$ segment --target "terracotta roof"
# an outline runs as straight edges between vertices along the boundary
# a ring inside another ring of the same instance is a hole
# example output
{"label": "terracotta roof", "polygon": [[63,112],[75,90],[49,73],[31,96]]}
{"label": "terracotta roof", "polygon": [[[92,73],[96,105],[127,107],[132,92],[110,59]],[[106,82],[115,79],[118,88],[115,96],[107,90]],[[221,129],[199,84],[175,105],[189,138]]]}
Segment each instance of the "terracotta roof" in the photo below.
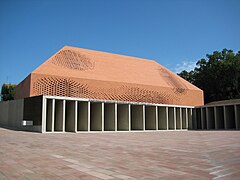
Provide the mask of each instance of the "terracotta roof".
{"label": "terracotta roof", "polygon": [[203,105],[203,92],[198,88],[156,62],[152,60],[108,53],[92,50],[65,46],[36,69],[22,82],[18,85],[17,89],[16,98],[20,98],[28,96],[43,95],[69,96],[107,100],[136,101],[144,102],[170,104],[193,105]]}
{"label": "terracotta roof", "polygon": [[178,76],[153,60],[146,59],[114,54],[92,50],[85,49],[66,46],[63,48],[35,70],[31,73],[45,74],[49,74],[59,76],[66,75],[70,77],[108,81],[122,82],[147,85],[167,87],[173,87],[186,88],[196,90],[200,90],[196,87]]}

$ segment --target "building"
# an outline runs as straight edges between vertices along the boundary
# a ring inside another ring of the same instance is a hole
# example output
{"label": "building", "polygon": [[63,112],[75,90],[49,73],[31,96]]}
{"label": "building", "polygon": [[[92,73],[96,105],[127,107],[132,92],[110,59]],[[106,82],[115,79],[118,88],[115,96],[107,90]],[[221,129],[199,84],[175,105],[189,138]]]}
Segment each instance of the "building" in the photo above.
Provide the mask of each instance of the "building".
{"label": "building", "polygon": [[44,95],[51,96],[58,96],[84,98],[103,100],[109,100],[135,102],[142,102],[162,104],[182,105],[189,106],[198,106],[203,105],[203,91],[191,84],[156,62],[155,61],[108,53],[66,46],[59,51],[36,69],[16,87],[16,92],[15,99],[19,99],[34,96]]}
{"label": "building", "polygon": [[27,130],[43,132],[64,132],[119,131],[174,130],[192,129],[194,124],[192,124],[193,110],[194,106],[203,106],[203,91],[183,79],[161,65],[154,61],[145,59],[113,54],[102,52],[66,46],[59,51],[27,76],[16,88],[15,100],[7,102],[0,103],[0,123],[4,126]]}
{"label": "building", "polygon": [[209,103],[204,106],[196,106],[193,111],[193,129],[204,130],[239,130],[240,128],[240,99],[233,99],[231,100],[217,101]]}

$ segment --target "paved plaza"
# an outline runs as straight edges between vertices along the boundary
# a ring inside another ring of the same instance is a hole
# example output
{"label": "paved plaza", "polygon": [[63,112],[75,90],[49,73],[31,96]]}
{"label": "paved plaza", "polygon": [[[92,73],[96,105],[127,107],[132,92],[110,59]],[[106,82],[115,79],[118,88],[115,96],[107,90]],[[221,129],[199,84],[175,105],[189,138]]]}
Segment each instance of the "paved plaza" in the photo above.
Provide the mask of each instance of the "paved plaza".
{"label": "paved plaza", "polygon": [[94,179],[239,179],[240,175],[240,131],[187,131],[133,132],[101,133],[54,133],[44,134],[9,130],[0,128],[0,179],[27,179],[31,180],[38,179],[85,179],[89,180]]}

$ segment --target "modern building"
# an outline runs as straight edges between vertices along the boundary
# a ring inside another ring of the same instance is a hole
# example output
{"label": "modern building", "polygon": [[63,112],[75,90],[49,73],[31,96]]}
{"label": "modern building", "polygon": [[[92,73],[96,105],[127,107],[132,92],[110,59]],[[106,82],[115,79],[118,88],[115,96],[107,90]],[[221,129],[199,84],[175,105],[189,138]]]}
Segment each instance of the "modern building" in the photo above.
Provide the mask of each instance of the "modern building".
{"label": "modern building", "polygon": [[31,73],[17,86],[16,91],[15,99],[19,99],[29,97],[42,95],[97,99],[98,100],[112,100],[117,101],[140,102],[192,106],[198,106],[203,105],[203,91],[198,88],[156,62],[151,60],[120,55],[66,46],[50,58]]}
{"label": "modern building", "polygon": [[193,128],[192,119],[194,106],[203,106],[203,91],[183,79],[161,65],[154,61],[145,59],[113,54],[102,52],[66,46],[59,51],[27,76],[16,88],[15,101],[0,103],[0,124],[10,127],[42,132],[68,132],[117,131],[180,130]]}

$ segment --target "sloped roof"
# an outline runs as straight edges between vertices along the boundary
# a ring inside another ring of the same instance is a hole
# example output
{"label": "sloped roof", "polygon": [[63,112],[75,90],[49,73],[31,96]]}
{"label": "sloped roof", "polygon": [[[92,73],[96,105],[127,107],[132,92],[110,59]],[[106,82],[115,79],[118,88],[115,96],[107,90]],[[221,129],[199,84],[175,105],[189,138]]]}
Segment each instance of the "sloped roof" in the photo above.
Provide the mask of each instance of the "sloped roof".
{"label": "sloped roof", "polygon": [[178,76],[166,68],[159,64],[153,60],[146,59],[114,54],[92,50],[85,49],[66,46],[59,51],[36,69],[31,73],[39,74],[43,74],[57,76],[66,76],[76,78],[98,80],[116,82],[121,82],[137,84],[141,85],[145,85],[165,87],[174,88],[185,89],[201,91],[200,89]]}
{"label": "sloped roof", "polygon": [[45,95],[56,96],[61,96],[107,100],[123,101],[142,102],[155,103],[196,106],[203,105],[203,91],[188,82],[156,62],[152,60],[132,57],[85,49],[65,46],[36,69],[16,87],[16,91],[15,98],[23,98],[31,96]]}

